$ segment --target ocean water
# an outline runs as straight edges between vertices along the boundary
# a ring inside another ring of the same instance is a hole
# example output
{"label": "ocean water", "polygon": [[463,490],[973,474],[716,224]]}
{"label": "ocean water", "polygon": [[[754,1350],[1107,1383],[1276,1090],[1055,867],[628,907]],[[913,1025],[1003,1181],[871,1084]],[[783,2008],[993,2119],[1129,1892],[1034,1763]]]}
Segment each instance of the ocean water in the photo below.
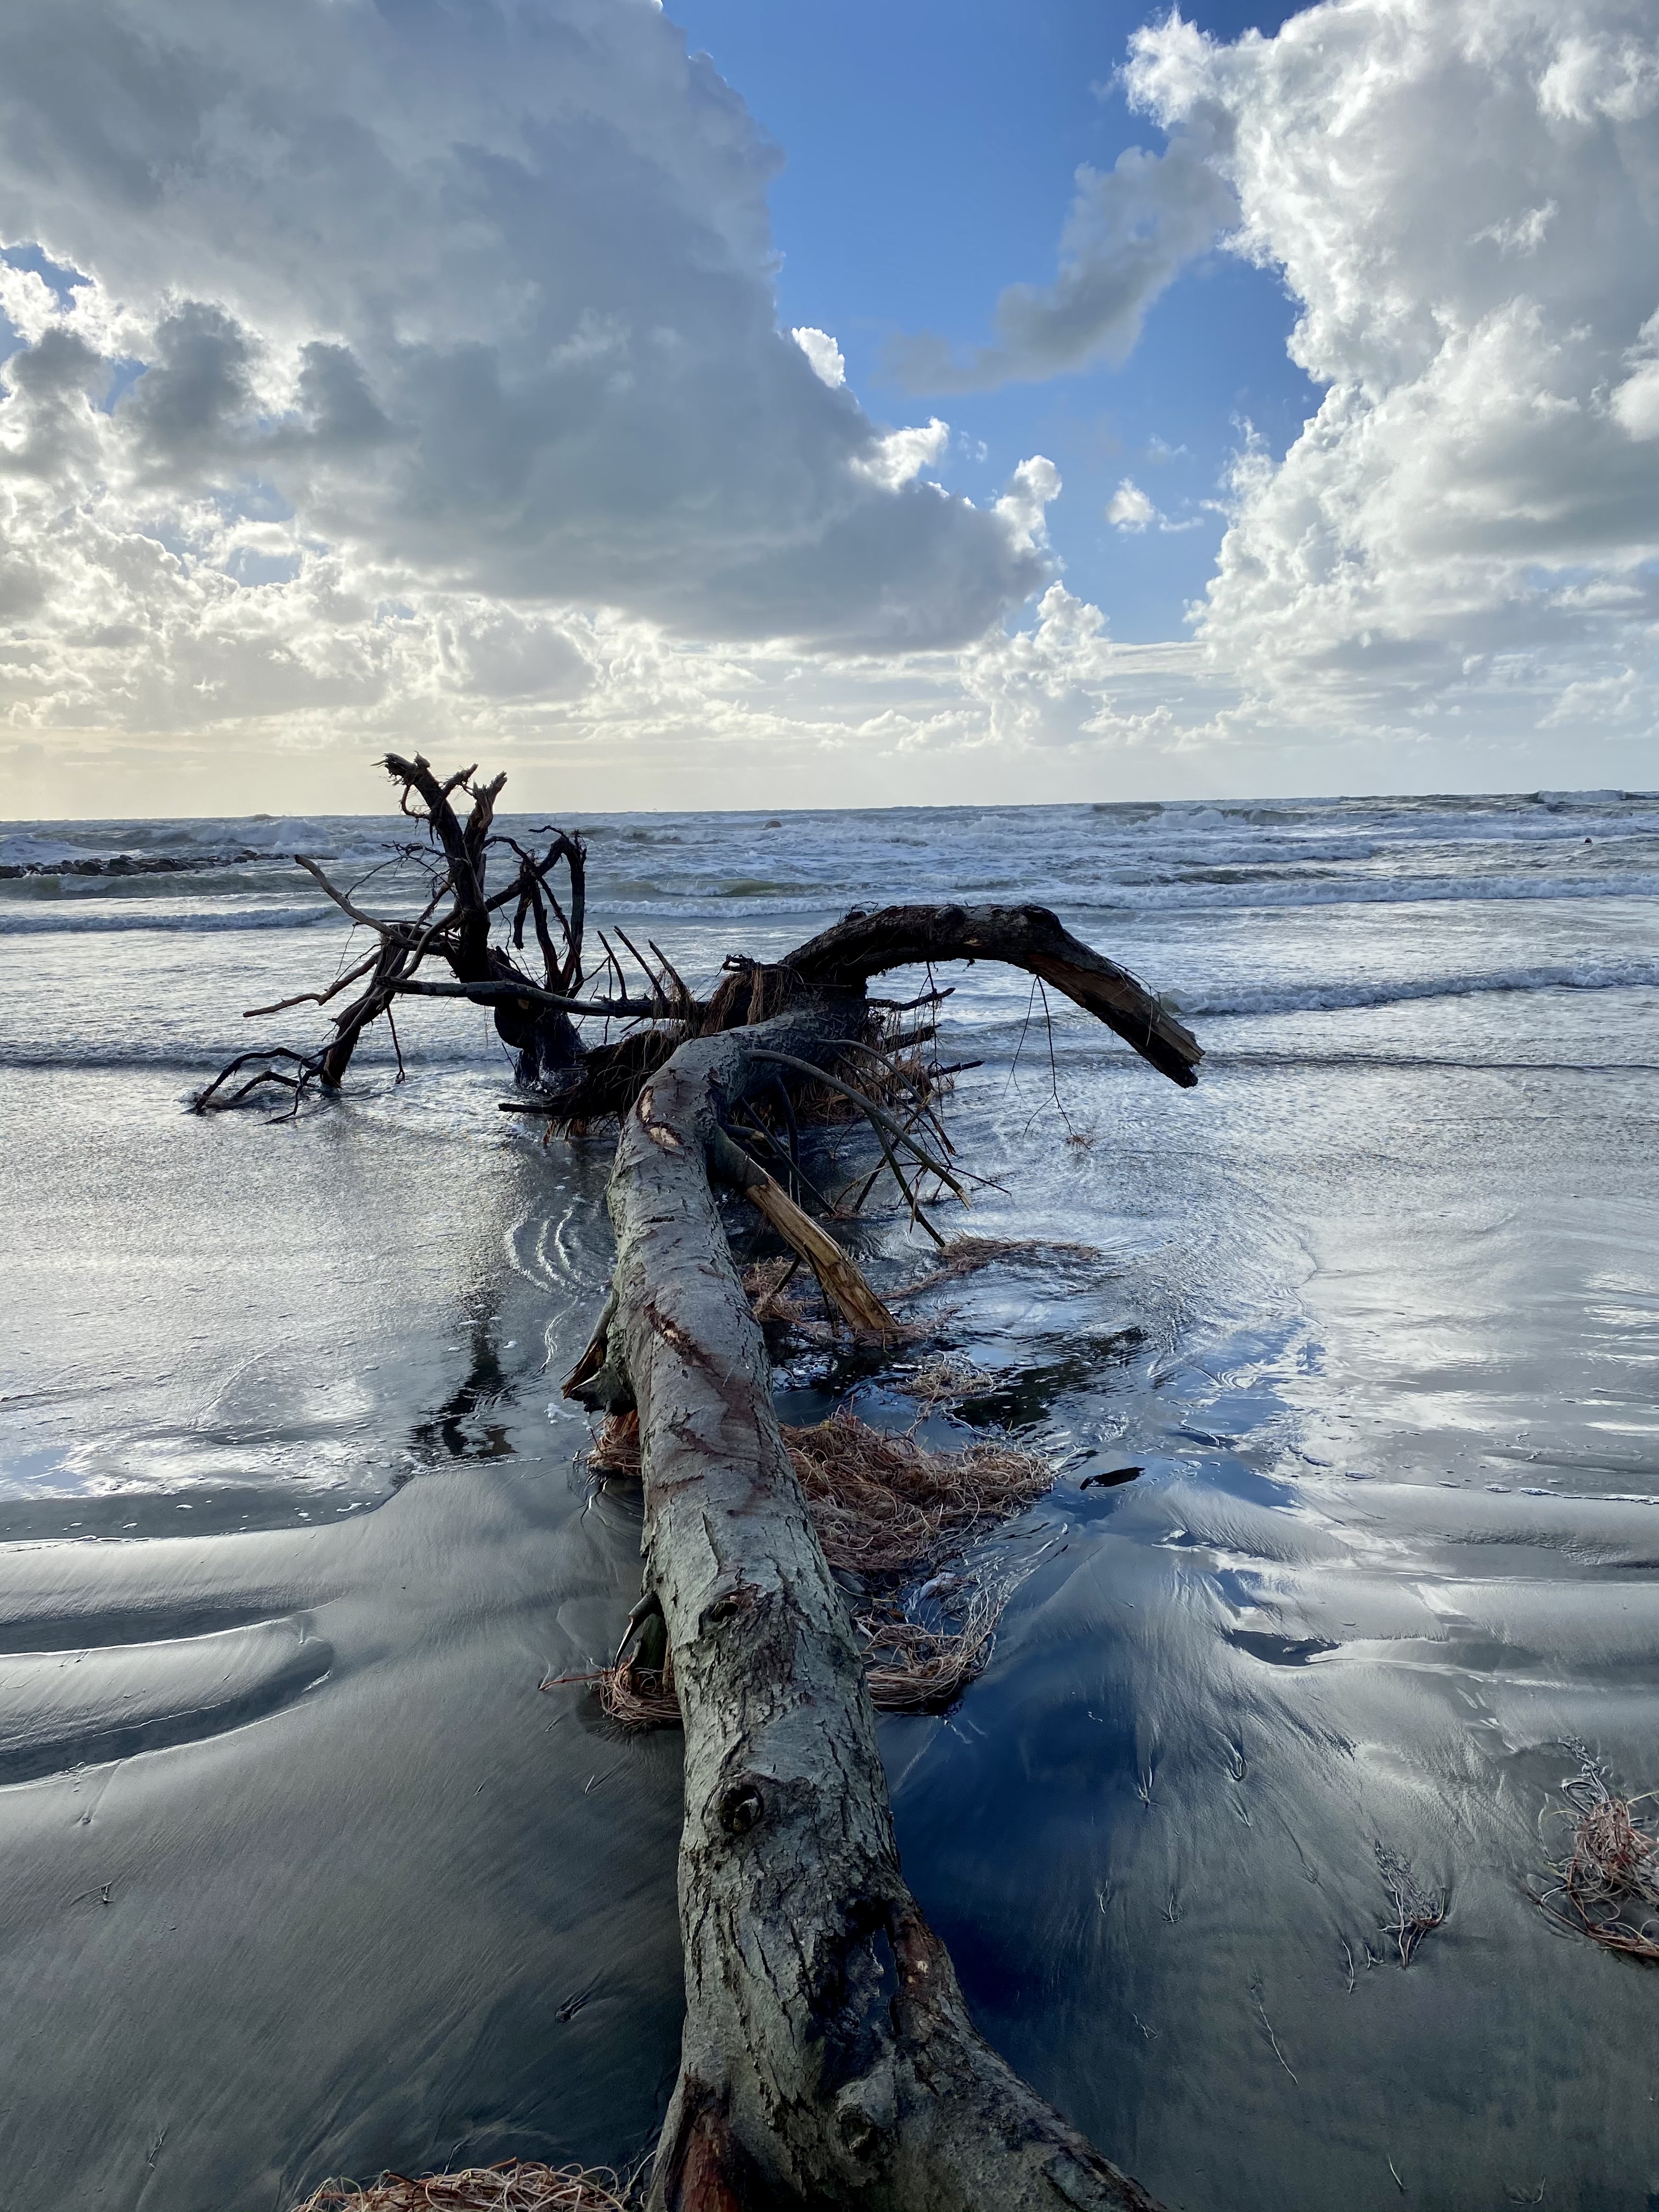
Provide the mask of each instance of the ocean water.
{"label": "ocean water", "polygon": [[[1176,1002],[1207,1049],[1199,1087],[1179,1092],[1084,1017],[995,968],[953,972],[941,1047],[966,1073],[949,1109],[963,1158],[995,1179],[956,1228],[1089,1247],[1086,1256],[997,1265],[932,1300],[940,1340],[994,1378],[939,1434],[1012,1419],[1058,1470],[1052,1496],[988,1543],[1016,1587],[988,1671],[951,1714],[881,1724],[905,1867],[998,2047],[1158,2196],[1196,2212],[1659,2204],[1654,1973],[1553,1934],[1528,1893],[1560,1844],[1560,1784],[1581,1740],[1632,1790],[1659,1786],[1659,1471],[1655,1396],[1659,1249],[1659,798],[1601,793],[1484,798],[587,819],[591,910],[706,982],[730,951],[775,955],[848,908],[896,899],[1036,900]],[[637,1583],[637,1511],[584,1478],[585,1421],[557,1395],[609,1272],[605,1138],[544,1147],[496,1110],[509,1069],[480,1009],[421,1003],[358,1060],[345,1097],[300,1115],[189,1116],[188,1095],[230,1053],[320,1034],[314,1006],[252,1021],[242,1011],[325,984],[352,956],[346,927],[289,857],[312,853],[389,910],[418,880],[398,818],[11,824],[0,830],[0,1088],[6,1267],[0,1291],[0,1956],[6,1963],[0,2168],[19,2207],[280,2212],[326,2174],[529,2153],[615,2160],[648,2142],[676,2063],[678,1740],[615,1741],[579,1694],[538,1688],[609,1653]],[[1376,1849],[1407,1859],[1447,1915],[1402,1970]],[[927,1258],[896,1210],[879,1219],[870,1271],[896,1285]],[[910,1418],[891,1373],[851,1386],[871,1419]],[[791,1415],[824,1411],[836,1376],[792,1376]],[[1084,1489],[1088,1473],[1131,1462],[1135,1481]]]}

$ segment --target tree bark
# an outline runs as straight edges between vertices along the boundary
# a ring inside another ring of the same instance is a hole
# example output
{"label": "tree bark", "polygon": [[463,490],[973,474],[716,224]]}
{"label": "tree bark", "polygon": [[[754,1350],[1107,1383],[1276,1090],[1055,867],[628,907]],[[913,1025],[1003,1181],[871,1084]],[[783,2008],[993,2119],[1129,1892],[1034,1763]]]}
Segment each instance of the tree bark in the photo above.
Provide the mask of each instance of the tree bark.
{"label": "tree bark", "polygon": [[676,1025],[660,1024],[586,1054],[543,1086],[544,1101],[556,1120],[582,1126],[611,1115],[624,1115],[639,1090],[667,1060],[681,1038],[754,1025],[793,1005],[848,1000],[865,1009],[864,988],[870,977],[902,966],[991,959],[1020,968],[1054,987],[1111,1028],[1160,1072],[1184,1088],[1194,1085],[1202,1048],[1176,1014],[1131,974],[1069,934],[1051,911],[1039,907],[901,906],[852,914],[773,963],[736,957],[706,1004],[687,1003]]}
{"label": "tree bark", "polygon": [[[860,2208],[860,2212],[1154,2212],[1153,2203],[1009,2069],[974,2029],[949,1959],[902,1881],[870,1705],[842,1593],[827,1568],[778,1427],[767,1352],[734,1268],[710,1178],[731,1146],[720,1123],[732,1103],[776,1075],[761,1050],[823,1062],[867,1020],[859,967],[981,951],[1000,939],[1048,960],[1054,949],[1042,909],[957,909],[878,945],[821,939],[785,963],[787,1012],[684,1042],[651,1077],[625,1117],[609,1194],[618,1248],[611,1303],[569,1391],[590,1404],[638,1407],[648,1581],[661,1605],[684,1727],[686,1807],[678,1881],[687,2004],[681,2067],[656,2156],[653,2212],[732,2212],[734,2207]],[[1060,972],[1096,981],[1107,964],[1070,939]],[[1190,1081],[1191,1060],[1162,1038],[1172,1076]]]}
{"label": "tree bark", "polygon": [[901,906],[866,913],[856,911],[787,956],[781,966],[809,992],[861,988],[870,976],[903,965],[990,959],[1018,967],[1052,984],[1114,1030],[1161,1072],[1185,1088],[1195,1085],[1201,1049],[1186,1026],[1133,975],[1071,935],[1049,909],[1028,904],[1016,907]]}

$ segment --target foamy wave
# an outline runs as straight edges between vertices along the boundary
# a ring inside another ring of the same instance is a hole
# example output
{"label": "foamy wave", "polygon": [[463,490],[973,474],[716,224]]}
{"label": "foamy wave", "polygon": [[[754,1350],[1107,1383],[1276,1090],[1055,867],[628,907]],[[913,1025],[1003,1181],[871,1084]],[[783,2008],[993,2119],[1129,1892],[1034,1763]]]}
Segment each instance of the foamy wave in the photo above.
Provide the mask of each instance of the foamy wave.
{"label": "foamy wave", "polygon": [[1219,909],[1484,902],[1531,902],[1569,899],[1652,898],[1659,896],[1659,874],[1632,872],[1626,875],[1573,876],[1399,877],[1375,881],[1333,878],[1310,883],[1295,880],[1227,884],[1180,881],[1115,892],[1109,885],[1096,889],[1089,902],[1109,911],[1115,906],[1167,914]]}
{"label": "foamy wave", "polygon": [[[1085,914],[1178,915],[1186,913],[1282,910],[1387,904],[1659,898],[1659,873],[1565,877],[1400,877],[1374,880],[1327,878],[1313,882],[1291,878],[1230,882],[1178,878],[1157,883],[1112,882],[1109,874],[1089,882],[1004,881],[988,886],[952,877],[933,885],[910,885],[911,896],[933,895],[969,902],[1038,899],[1073,925]],[[671,912],[678,922],[731,927],[738,921],[832,915],[853,899],[870,906],[891,898],[896,887],[827,884],[787,896],[748,896],[696,887],[678,891],[665,888],[652,898],[611,896],[602,882],[589,896],[623,920],[651,920]]]}
{"label": "foamy wave", "polygon": [[0,936],[151,932],[191,933],[312,928],[325,922],[343,927],[343,918],[334,907],[319,904],[314,908],[156,914],[143,906],[117,912],[98,913],[54,908],[47,912],[0,913]]}
{"label": "foamy wave", "polygon": [[1462,998],[1488,994],[1659,988],[1659,962],[1634,960],[1601,963],[1553,963],[1480,974],[1321,984],[1223,987],[1179,996],[1182,1017],[1204,1018],[1277,1014],[1373,1007],[1436,998]]}

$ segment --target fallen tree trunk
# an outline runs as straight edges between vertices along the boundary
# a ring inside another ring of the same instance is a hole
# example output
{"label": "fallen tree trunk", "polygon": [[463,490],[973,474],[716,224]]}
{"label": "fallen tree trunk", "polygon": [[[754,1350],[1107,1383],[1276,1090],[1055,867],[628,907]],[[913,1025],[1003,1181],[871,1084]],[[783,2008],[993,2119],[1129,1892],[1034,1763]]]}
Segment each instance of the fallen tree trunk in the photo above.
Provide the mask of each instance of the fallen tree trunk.
{"label": "fallen tree trunk", "polygon": [[[1039,907],[898,907],[852,915],[775,962],[733,957],[709,997],[698,1000],[653,942],[653,965],[618,931],[646,985],[636,996],[604,933],[607,990],[583,984],[584,852],[561,832],[539,858],[492,826],[502,778],[478,786],[471,769],[441,782],[423,759],[387,757],[388,769],[441,858],[424,911],[401,921],[368,915],[312,860],[300,863],[378,949],[328,988],[280,1003],[325,1002],[368,976],[323,1050],[240,1054],[198,1097],[198,1109],[241,1103],[275,1085],[301,1104],[309,1085],[337,1088],[362,1032],[404,995],[483,1003],[516,1056],[520,1097],[504,1105],[571,1131],[616,1115],[623,1125],[609,1194],[618,1249],[611,1295],[566,1392],[593,1409],[636,1413],[647,1589],[629,1624],[653,1627],[661,1703],[684,1725],[686,1805],[678,1884],[687,1994],[682,2063],[653,2166],[654,2212],[1155,2212],[1151,2201],[1015,2075],[974,2030],[949,1958],[902,1881],[862,1662],[842,1591],[828,1567],[775,1414],[766,1346],[732,1261],[716,1192],[742,1194],[816,1274],[828,1309],[866,1338],[891,1342],[901,1327],[846,1252],[804,1206],[797,1111],[852,1104],[867,1118],[911,1217],[941,1243],[921,1205],[924,1179],[963,1192],[930,1101],[945,1071],[902,1056],[933,1036],[930,1025],[895,1042],[882,1020],[947,997],[935,986],[899,1007],[866,996],[872,977],[900,967],[994,958],[1059,988],[1180,1085],[1194,1083],[1200,1048],[1167,1006]],[[535,981],[491,938],[492,917],[512,907],[514,950],[532,921],[544,972]],[[586,1047],[575,1024],[592,1018],[636,1024],[616,1041]],[[487,893],[489,854],[506,845],[519,864],[504,890]],[[568,915],[548,880],[559,863],[568,871]],[[416,974],[428,956],[446,962],[449,981]],[[766,1171],[750,1146],[768,1149],[784,1181]],[[464,823],[451,802],[458,788],[473,801]]]}
{"label": "fallen tree trunk", "polygon": [[874,2212],[1053,2212],[1063,2205],[1146,2212],[1152,2202],[1010,2070],[973,2027],[948,1956],[902,1881],[860,1655],[778,1428],[765,1346],[732,1264],[713,1183],[731,1146],[721,1123],[735,1103],[770,1077],[773,1054],[817,1058],[854,1030],[862,992],[809,1002],[770,1020],[685,1042],[653,1076],[625,1119],[609,1195],[618,1247],[612,1306],[570,1390],[588,1404],[638,1409],[648,1583],[661,1607],[685,1731],[685,1816],[678,1880],[688,2001],[681,2069],[659,2148],[651,2200],[657,2212],[725,2212],[738,2206],[865,2207]]}

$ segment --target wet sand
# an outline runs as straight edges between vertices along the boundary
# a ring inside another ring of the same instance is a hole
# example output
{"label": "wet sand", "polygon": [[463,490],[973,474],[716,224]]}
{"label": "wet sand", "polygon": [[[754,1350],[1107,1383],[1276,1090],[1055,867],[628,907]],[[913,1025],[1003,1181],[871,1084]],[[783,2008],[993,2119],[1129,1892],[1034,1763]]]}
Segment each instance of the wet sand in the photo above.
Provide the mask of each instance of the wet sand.
{"label": "wet sand", "polygon": [[[988,1672],[951,1715],[881,1723],[906,1869],[996,2045],[1152,2191],[1189,2212],[1479,2211],[1518,2201],[1616,2212],[1659,2201],[1659,2111],[1651,2081],[1659,1977],[1552,1933],[1526,1891],[1553,1850],[1567,1736],[1584,1738],[1632,1788],[1659,1784],[1656,1077],[1618,1066],[1659,1010],[1651,989],[1482,1001],[1209,1021],[1205,1081],[1188,1097],[1061,1024],[1059,1079],[1085,1146],[1060,1143],[1042,1079],[1007,1081],[1019,1031],[994,981],[980,978],[951,1012],[986,1061],[954,1109],[963,1154],[1006,1175],[965,1227],[1094,1244],[1098,1261],[1000,1265],[937,1294],[942,1340],[998,1378],[969,1419],[1021,1419],[1060,1470],[1054,1495],[988,1543],[1018,1582]],[[636,1506],[592,1489],[574,1462],[586,1429],[556,1397],[608,1272],[604,1144],[547,1152],[501,1130],[488,1069],[434,1066],[293,1127],[184,1120],[169,1069],[0,1072],[11,1173],[0,1595],[1,2202],[34,2212],[281,2212],[327,2174],[523,2154],[615,2160],[649,2142],[676,2063],[678,1738],[615,1739],[580,1692],[538,1686],[609,1653],[638,1581]],[[1401,1971],[1376,1846],[1402,1856],[1448,1912]],[[876,1377],[855,1394],[869,1418],[908,1421],[915,1406]],[[890,1284],[927,1265],[891,1223],[877,1274]],[[793,1374],[789,1419],[826,1409],[826,1377]],[[1086,1474],[1132,1462],[1136,1481],[1084,1490]]]}

